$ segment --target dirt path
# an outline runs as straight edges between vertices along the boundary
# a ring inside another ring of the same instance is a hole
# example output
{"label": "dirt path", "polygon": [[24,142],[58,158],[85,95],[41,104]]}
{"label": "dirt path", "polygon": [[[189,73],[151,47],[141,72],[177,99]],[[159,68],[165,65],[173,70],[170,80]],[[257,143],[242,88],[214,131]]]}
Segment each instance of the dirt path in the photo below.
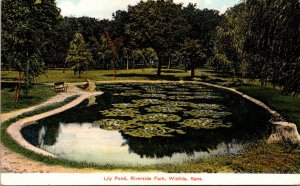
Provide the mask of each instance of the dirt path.
{"label": "dirt path", "polygon": [[[67,168],[60,166],[51,166],[44,164],[41,162],[34,161],[14,152],[7,148],[1,143],[0,145],[1,151],[1,173],[8,173],[6,172],[15,173],[71,173],[76,173],[99,172],[104,172],[100,170],[88,169],[79,169]],[[73,85],[68,85],[68,91],[66,92],[60,93],[47,101],[41,104],[24,109],[19,110],[9,113],[1,115],[1,123],[9,119],[17,116],[23,113],[34,110],[41,107],[54,103],[64,101],[65,99],[74,95],[83,95],[86,93],[80,89]],[[109,171],[104,171],[107,172]]]}
{"label": "dirt path", "polygon": [[1,143],[0,145],[1,151],[1,173],[79,173],[98,172],[102,172],[104,171],[89,169],[77,169],[67,168],[60,166],[52,166],[46,165],[40,162],[34,161],[14,152],[13,152],[7,148]]}

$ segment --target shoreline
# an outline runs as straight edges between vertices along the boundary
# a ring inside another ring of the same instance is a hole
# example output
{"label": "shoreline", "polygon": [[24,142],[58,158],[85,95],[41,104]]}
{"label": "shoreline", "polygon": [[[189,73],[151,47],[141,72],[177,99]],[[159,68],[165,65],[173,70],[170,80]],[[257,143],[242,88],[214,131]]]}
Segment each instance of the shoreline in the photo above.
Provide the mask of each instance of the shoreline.
{"label": "shoreline", "polygon": [[[57,156],[46,151],[36,147],[30,144],[22,137],[21,133],[21,129],[27,126],[32,124],[36,121],[49,116],[54,115],[69,109],[80,104],[84,100],[92,96],[102,95],[104,92],[86,92],[76,87],[75,85],[82,85],[83,83],[76,83],[72,84],[68,84],[71,90],[65,93],[61,93],[51,98],[47,101],[39,105],[4,114],[1,117],[1,123],[10,119],[16,117],[22,113],[38,109],[42,106],[45,106],[51,103],[61,102],[71,96],[78,95],[79,97],[67,104],[63,106],[47,112],[30,117],[22,119],[16,122],[11,124],[7,129],[7,133],[21,146],[26,149],[45,156],[49,156],[53,158],[58,158]],[[225,87],[204,82],[184,81],[143,81],[130,80],[126,81],[99,81],[95,82],[96,84],[103,83],[190,83],[202,85],[224,90],[233,93],[242,97],[252,102],[268,111],[274,118],[278,118],[278,120],[270,122],[275,126],[268,142],[272,143],[281,141],[287,139],[296,143],[300,141],[300,136],[298,132],[295,124],[286,122],[279,120],[280,114],[270,108],[262,102],[232,88]],[[5,152],[3,155],[1,151],[2,159],[2,165],[4,160],[8,160],[2,157],[10,153],[7,150],[6,146]],[[282,132],[280,129],[276,129],[278,125],[282,130],[282,126],[287,128]],[[284,132],[289,130],[293,127],[293,134]],[[73,168],[65,168],[67,169],[73,170]],[[52,167],[54,166],[50,166],[43,164],[45,166]],[[5,145],[1,144],[1,149],[3,146]],[[28,159],[29,162],[34,161]],[[81,169],[78,169],[79,173]],[[15,153],[20,156],[19,154]],[[39,163],[43,162],[36,162]]]}

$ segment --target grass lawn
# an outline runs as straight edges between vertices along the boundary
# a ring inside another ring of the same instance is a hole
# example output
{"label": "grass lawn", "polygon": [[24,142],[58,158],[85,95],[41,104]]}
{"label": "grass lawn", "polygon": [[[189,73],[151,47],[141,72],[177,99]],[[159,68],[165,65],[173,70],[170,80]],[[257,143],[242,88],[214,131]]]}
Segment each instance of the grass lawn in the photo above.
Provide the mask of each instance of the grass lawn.
{"label": "grass lawn", "polygon": [[293,122],[297,125],[298,130],[300,131],[300,96],[296,97],[284,95],[281,94],[279,90],[272,88],[265,88],[254,86],[241,86],[237,88],[238,90],[247,94],[263,102],[273,109],[277,111],[287,120]]}
{"label": "grass lawn", "polygon": [[[38,83],[49,83],[61,81],[72,83],[73,82],[84,82],[88,79],[96,81],[110,81],[114,80],[114,75],[112,70],[98,70],[84,71],[80,79],[78,76],[74,76],[73,70],[67,70],[64,74],[62,69],[60,70],[49,70],[48,73],[37,78]],[[158,80],[162,79],[171,80],[178,80],[188,78],[190,74],[185,72],[184,70],[168,70],[162,73],[162,77],[157,77],[156,73],[156,69],[150,68],[145,69],[121,70],[117,70],[116,80]],[[7,81],[16,81],[18,76],[17,72],[2,71],[1,76],[2,80]]]}
{"label": "grass lawn", "polygon": [[15,93],[14,88],[2,88],[1,91],[1,113],[5,113],[20,109],[29,107],[35,105],[36,105],[45,101],[56,94],[54,91],[52,86],[39,85],[35,85],[31,90],[28,96],[26,98],[22,92],[21,93],[20,100],[19,104],[14,101],[14,97]]}
{"label": "grass lawn", "polygon": [[[88,79],[96,81],[114,81],[114,75],[112,70],[96,70],[84,71],[80,79],[78,76],[74,76],[73,70],[68,70],[63,73],[63,69],[58,69],[56,70],[50,70],[44,75],[39,76],[37,79],[37,83],[50,83],[62,81],[71,83],[78,82],[84,82]],[[118,70],[117,71],[116,80],[171,80],[175,81],[184,80],[190,80],[190,72],[185,72],[185,70],[179,69],[163,69],[160,77],[156,76],[157,69],[153,68],[147,68],[143,69]],[[210,80],[218,82],[227,82],[233,79],[223,74],[218,73],[214,73],[208,70],[196,69],[196,78],[198,81],[201,77],[202,80]],[[18,73],[14,71],[1,71],[1,79],[4,81],[17,81]]]}

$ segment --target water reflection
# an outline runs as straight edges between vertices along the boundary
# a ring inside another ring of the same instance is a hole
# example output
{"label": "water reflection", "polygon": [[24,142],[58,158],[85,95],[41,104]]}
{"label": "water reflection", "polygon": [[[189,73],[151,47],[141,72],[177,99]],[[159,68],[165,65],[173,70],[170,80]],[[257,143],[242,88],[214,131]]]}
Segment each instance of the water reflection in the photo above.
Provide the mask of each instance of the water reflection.
{"label": "water reflection", "polygon": [[[41,148],[58,155],[63,158],[76,161],[82,161],[103,164],[132,165],[147,165],[171,163],[180,163],[194,159],[209,157],[209,156],[230,153],[236,153],[242,149],[243,145],[234,140],[228,143],[222,142],[218,143],[215,147],[206,148],[203,152],[201,148],[195,148],[196,150],[181,149],[176,150],[173,142],[168,145],[164,143],[155,142],[149,139],[148,143],[141,142],[137,144],[138,140],[134,141],[134,140],[127,141],[128,139],[124,138],[120,132],[116,131],[108,131],[92,125],[91,123],[85,123],[81,124],[77,123],[68,123],[70,124],[59,123],[59,133],[56,137],[56,143],[52,144],[48,144],[43,140],[48,132],[49,128],[43,126],[38,129],[39,142],[38,146]],[[145,155],[137,153],[137,149],[143,149],[141,150],[151,149],[152,153]],[[184,146],[188,145],[185,143],[192,143],[194,142],[186,139]],[[167,153],[167,151],[172,151],[172,153]],[[161,154],[169,154],[166,156]],[[151,145],[152,141],[155,143]]]}
{"label": "water reflection", "polygon": [[[123,85],[102,85],[98,87],[107,92],[101,96],[95,97],[86,100],[78,106],[69,110],[51,117],[38,121],[38,125],[32,125],[25,128],[21,131],[25,139],[32,144],[68,160],[91,162],[101,164],[116,164],[145,165],[171,163],[179,163],[194,159],[204,158],[210,156],[224,154],[235,154],[242,150],[245,143],[262,138],[269,133],[269,115],[261,108],[235,95],[226,92],[218,91],[197,85],[158,84],[156,85],[139,84],[129,85],[121,84]],[[140,118],[138,122],[132,125],[141,128],[146,125],[162,125],[176,131],[180,130],[180,133],[174,132],[169,136],[155,136],[148,138],[142,136],[134,136],[125,129],[115,130],[104,130],[103,126],[97,125],[97,121],[105,119],[112,119],[126,121],[131,121],[137,118]],[[103,111],[113,109],[127,109],[121,106],[127,102],[131,109],[136,110],[142,115],[148,115],[152,112],[153,108],[163,110],[166,103],[170,103],[171,108],[179,107],[185,109],[172,112],[172,114],[178,115],[182,119],[173,123],[170,119],[163,122],[157,121],[153,122],[145,121],[150,118],[144,118],[144,122],[139,116],[135,118],[127,116],[105,116]],[[179,123],[192,118],[198,120],[202,111],[207,115],[202,117],[220,121],[224,124],[230,123],[230,127],[212,128],[196,128],[191,125],[184,125]],[[158,99],[162,103],[156,107],[144,101],[147,99]],[[216,119],[215,113],[230,113],[230,115],[221,115]],[[176,97],[165,96],[157,97],[164,93],[169,94]],[[191,111],[195,109],[198,112],[191,113],[186,111]],[[199,108],[194,106],[200,104]],[[175,100],[181,98],[184,100]],[[213,116],[209,115],[214,112]]]}

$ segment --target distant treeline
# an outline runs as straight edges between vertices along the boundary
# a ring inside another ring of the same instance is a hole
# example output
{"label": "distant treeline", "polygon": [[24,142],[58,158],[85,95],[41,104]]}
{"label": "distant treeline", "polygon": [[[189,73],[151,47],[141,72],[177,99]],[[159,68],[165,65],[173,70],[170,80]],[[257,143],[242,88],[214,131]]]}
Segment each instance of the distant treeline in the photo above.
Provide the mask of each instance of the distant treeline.
{"label": "distant treeline", "polygon": [[236,77],[247,77],[260,80],[263,86],[267,83],[282,87],[284,93],[299,93],[300,89],[300,20],[300,3],[296,0],[246,0],[238,4],[221,15],[217,10],[198,9],[195,4],[190,4],[185,7],[181,4],[177,4],[170,0],[155,0],[142,1],[133,6],[129,6],[127,10],[119,10],[113,13],[113,20],[101,20],[89,17],[62,17],[56,5],[54,0],[2,0],[2,62],[15,69],[24,73],[25,79],[29,82],[44,71],[46,66],[51,67],[56,66],[76,69],[80,72],[86,69],[125,69],[141,67],[157,67],[157,75],[160,75],[162,66],[166,65],[169,67],[181,65],[185,68],[191,70],[191,77],[194,77],[194,69],[208,63],[212,68],[231,74]]}

